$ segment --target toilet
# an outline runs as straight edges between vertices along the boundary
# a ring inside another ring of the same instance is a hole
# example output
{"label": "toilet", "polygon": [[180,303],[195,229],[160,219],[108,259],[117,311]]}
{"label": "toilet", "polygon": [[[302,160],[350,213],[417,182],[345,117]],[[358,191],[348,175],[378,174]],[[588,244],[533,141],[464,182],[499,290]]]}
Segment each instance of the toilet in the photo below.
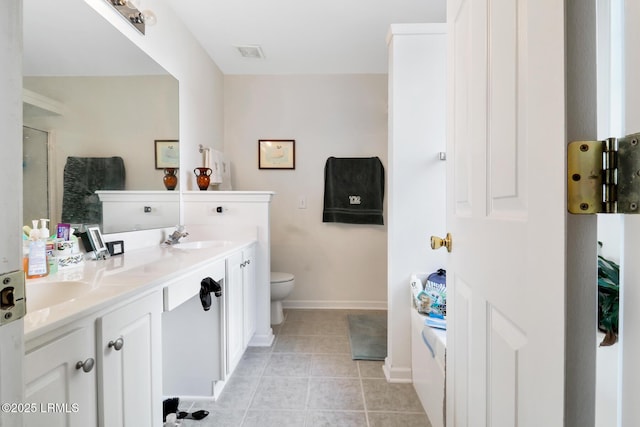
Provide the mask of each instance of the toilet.
{"label": "toilet", "polygon": [[271,285],[271,324],[276,325],[282,323],[284,319],[282,304],[282,300],[286,299],[290,294],[294,288],[295,278],[293,274],[281,272],[271,272],[270,281]]}

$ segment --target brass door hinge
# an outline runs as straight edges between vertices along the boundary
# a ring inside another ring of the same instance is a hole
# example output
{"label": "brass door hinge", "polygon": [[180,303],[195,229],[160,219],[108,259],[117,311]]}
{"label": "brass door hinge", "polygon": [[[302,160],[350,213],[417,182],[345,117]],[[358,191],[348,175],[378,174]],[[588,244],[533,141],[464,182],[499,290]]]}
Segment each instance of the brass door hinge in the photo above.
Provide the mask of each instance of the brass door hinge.
{"label": "brass door hinge", "polygon": [[615,213],[640,214],[640,133],[635,133],[622,138],[611,138],[601,141],[574,141],[569,144],[567,158],[567,196],[568,212],[576,214]]}

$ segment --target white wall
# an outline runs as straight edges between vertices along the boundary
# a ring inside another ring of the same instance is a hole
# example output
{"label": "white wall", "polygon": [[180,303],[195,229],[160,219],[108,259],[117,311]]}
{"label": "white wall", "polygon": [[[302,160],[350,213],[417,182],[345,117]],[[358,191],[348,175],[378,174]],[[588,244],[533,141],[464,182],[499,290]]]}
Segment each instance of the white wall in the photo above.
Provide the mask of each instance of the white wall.
{"label": "white wall", "polygon": [[53,144],[51,166],[54,172],[57,211],[52,213],[52,224],[59,222],[61,205],[64,167],[68,156],[106,157],[111,156],[120,156],[124,159],[126,174],[125,190],[164,190],[163,170],[155,170],[154,139],[179,139],[178,113],[178,82],[170,76],[137,76],[113,77],[24,77],[24,87],[60,102],[64,105],[64,115],[25,116],[25,125],[44,130],[53,130]]}
{"label": "white wall", "polygon": [[[225,76],[225,155],[231,160],[234,190],[275,190],[271,213],[271,270],[290,272],[296,276],[296,288],[284,305],[292,307],[365,307],[386,308],[386,252],[387,226],[323,223],[324,165],[328,157],[379,157],[386,169],[387,161],[387,75],[288,75],[284,76]],[[258,170],[258,139],[296,139],[296,170]],[[307,209],[297,209],[299,197],[306,197]]]}
{"label": "white wall", "polygon": [[147,28],[146,35],[142,35],[130,25],[104,0],[84,0],[137,45],[147,54],[177,79],[179,84],[180,146],[180,180],[182,190],[198,190],[192,168],[202,165],[202,156],[198,151],[199,144],[222,150],[223,146],[223,76],[220,70],[193,36],[187,27],[163,0],[155,0],[148,4],[158,18],[157,24]]}

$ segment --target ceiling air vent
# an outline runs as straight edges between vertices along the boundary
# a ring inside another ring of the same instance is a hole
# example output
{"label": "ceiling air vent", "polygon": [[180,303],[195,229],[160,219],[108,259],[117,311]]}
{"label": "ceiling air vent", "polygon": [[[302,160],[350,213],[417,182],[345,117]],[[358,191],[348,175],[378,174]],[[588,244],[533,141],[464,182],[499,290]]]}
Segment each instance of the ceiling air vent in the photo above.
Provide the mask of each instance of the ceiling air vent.
{"label": "ceiling air vent", "polygon": [[235,47],[238,51],[242,57],[248,58],[259,59],[265,59],[264,54],[260,46],[256,45],[240,45]]}

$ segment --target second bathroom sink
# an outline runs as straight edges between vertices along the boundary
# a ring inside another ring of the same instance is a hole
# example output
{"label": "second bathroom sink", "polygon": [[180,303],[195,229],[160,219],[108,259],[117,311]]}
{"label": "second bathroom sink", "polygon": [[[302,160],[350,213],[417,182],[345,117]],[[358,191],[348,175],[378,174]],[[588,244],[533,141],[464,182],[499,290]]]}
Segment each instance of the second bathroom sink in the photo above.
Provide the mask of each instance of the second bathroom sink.
{"label": "second bathroom sink", "polygon": [[180,249],[187,249],[185,250],[194,249],[202,249],[223,247],[231,245],[233,241],[223,240],[205,240],[201,241],[197,241],[180,243],[172,245],[172,247]]}

